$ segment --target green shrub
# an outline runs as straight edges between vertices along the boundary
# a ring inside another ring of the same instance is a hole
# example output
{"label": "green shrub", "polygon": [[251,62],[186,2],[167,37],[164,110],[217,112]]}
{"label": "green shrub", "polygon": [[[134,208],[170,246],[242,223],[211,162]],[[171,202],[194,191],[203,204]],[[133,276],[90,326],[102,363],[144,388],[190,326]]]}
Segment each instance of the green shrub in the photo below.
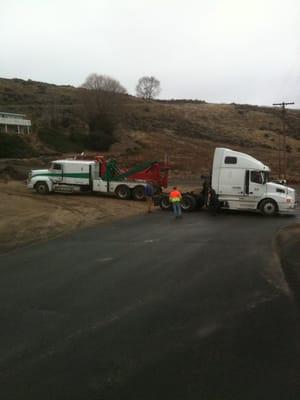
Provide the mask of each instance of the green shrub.
{"label": "green shrub", "polygon": [[96,131],[98,132],[93,132],[88,135],[87,140],[87,148],[91,150],[102,151],[110,150],[109,149],[110,147],[116,140],[113,134],[107,133],[103,131]]}
{"label": "green shrub", "polygon": [[84,132],[80,129],[73,128],[71,131],[69,138],[70,138],[71,142],[79,144],[83,146],[86,146],[87,144],[87,134],[83,133]]}
{"label": "green shrub", "polygon": [[69,138],[63,131],[51,128],[40,128],[38,134],[40,140],[48,146],[57,151],[60,152],[78,151],[84,149],[86,140],[83,134],[79,139],[79,136],[71,134]]}
{"label": "green shrub", "polygon": [[108,150],[111,145],[117,141],[114,134],[115,122],[111,116],[107,115],[95,115],[90,118],[89,123],[89,128],[90,132],[87,139],[87,148],[93,150],[100,151],[104,151]]}
{"label": "green shrub", "polygon": [[0,133],[0,158],[24,158],[36,156],[38,155],[36,151],[20,136],[16,134],[10,134]]}

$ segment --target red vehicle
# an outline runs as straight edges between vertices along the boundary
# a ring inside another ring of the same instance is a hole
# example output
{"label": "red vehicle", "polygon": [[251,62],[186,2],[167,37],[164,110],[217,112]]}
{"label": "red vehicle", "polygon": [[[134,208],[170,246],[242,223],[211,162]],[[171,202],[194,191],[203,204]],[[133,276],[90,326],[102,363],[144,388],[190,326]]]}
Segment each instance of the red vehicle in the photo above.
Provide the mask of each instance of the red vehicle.
{"label": "red vehicle", "polygon": [[140,180],[150,182],[154,185],[156,189],[156,193],[160,193],[162,189],[168,187],[168,173],[170,168],[168,164],[164,162],[152,161],[148,161],[134,165],[133,167],[127,168],[119,168],[115,159],[106,160],[104,156],[99,155],[94,157],[82,155],[75,157],[76,159],[87,160],[94,160],[100,164],[100,175],[102,179],[107,181],[134,180]]}

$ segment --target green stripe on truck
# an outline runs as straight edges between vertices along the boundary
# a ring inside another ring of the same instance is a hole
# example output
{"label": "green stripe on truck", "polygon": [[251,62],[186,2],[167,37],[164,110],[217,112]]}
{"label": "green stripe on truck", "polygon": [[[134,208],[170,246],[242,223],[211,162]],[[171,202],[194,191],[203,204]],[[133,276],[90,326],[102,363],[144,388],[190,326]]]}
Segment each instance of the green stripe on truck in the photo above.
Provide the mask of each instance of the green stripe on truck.
{"label": "green stripe on truck", "polygon": [[89,179],[89,173],[65,173],[62,175],[57,174],[53,173],[41,173],[39,174],[34,175],[30,178],[32,178],[40,176],[44,176],[62,178],[66,178],[64,177],[73,178],[84,178]]}

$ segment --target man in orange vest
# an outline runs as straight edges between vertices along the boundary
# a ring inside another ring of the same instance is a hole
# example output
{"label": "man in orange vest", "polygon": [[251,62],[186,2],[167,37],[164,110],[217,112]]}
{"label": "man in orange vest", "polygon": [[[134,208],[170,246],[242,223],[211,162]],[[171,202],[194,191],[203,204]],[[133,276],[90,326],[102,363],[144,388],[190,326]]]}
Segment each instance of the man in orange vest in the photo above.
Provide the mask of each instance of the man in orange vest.
{"label": "man in orange vest", "polygon": [[173,189],[170,193],[169,198],[170,203],[172,204],[173,210],[174,215],[176,218],[181,217],[181,207],[180,203],[181,203],[182,196],[179,190],[178,191],[176,187],[173,187]]}

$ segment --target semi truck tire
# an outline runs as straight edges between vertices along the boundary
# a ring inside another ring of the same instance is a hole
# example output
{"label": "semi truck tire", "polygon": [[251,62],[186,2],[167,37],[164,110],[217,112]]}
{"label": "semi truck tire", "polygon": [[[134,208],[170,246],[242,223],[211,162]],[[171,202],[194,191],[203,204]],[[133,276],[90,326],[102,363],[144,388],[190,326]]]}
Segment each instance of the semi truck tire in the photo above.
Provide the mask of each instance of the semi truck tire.
{"label": "semi truck tire", "polygon": [[170,202],[169,203],[169,199],[168,196],[161,196],[160,200],[160,204],[159,204],[161,209],[165,211],[166,211],[170,210],[172,206]]}
{"label": "semi truck tire", "polygon": [[277,214],[278,209],[277,205],[275,201],[271,199],[266,199],[262,201],[259,206],[260,211],[266,216],[273,216]]}
{"label": "semi truck tire", "polygon": [[182,210],[186,212],[190,212],[195,210],[197,203],[197,201],[195,197],[189,194],[186,194],[182,196],[182,200],[181,205]]}
{"label": "semi truck tire", "polygon": [[131,198],[131,193],[130,188],[126,185],[120,185],[115,189],[115,193],[118,198],[122,200],[127,200]]}
{"label": "semi truck tire", "polygon": [[204,207],[205,203],[204,197],[201,193],[199,197],[197,197],[196,202],[196,208],[201,209]]}
{"label": "semi truck tire", "polygon": [[49,193],[49,188],[47,184],[48,183],[42,182],[37,182],[34,187],[36,191],[38,194],[42,194],[44,195]]}
{"label": "semi truck tire", "polygon": [[154,191],[154,195],[160,195],[162,192],[162,190],[158,183],[154,182],[152,182],[153,187]]}
{"label": "semi truck tire", "polygon": [[132,191],[132,196],[134,200],[141,201],[145,199],[145,190],[144,186],[140,185],[135,187],[134,187]]}

